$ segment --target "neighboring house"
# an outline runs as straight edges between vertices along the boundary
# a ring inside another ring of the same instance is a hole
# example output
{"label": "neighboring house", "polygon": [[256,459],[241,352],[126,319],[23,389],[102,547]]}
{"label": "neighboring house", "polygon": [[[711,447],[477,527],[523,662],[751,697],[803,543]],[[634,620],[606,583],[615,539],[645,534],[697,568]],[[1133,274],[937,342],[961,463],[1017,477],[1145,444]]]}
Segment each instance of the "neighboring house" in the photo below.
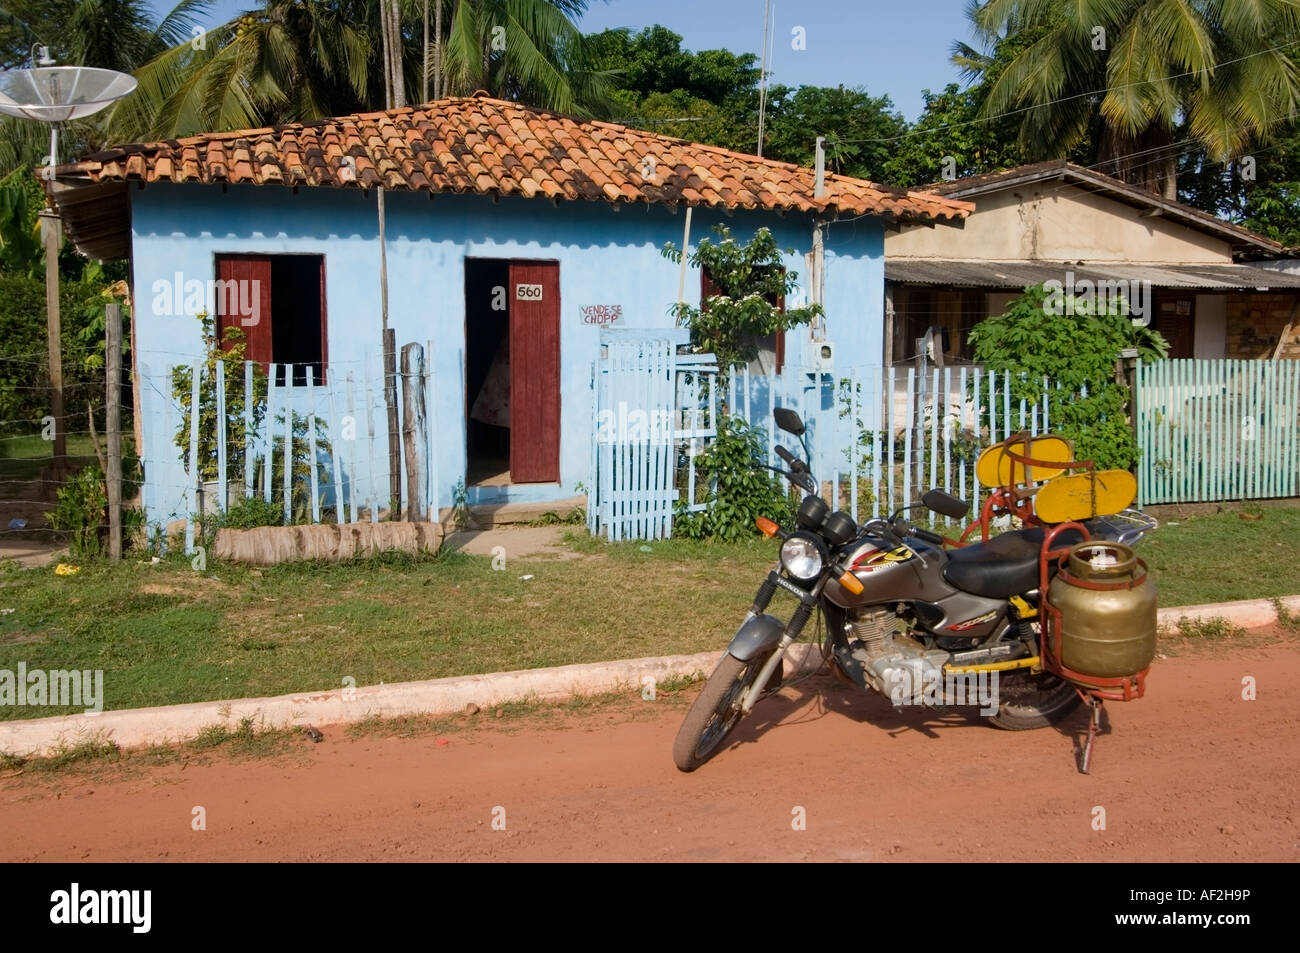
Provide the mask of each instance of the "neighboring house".
{"label": "neighboring house", "polygon": [[886,237],[886,297],[885,352],[892,363],[909,362],[928,327],[946,328],[949,360],[969,359],[968,331],[986,317],[999,314],[1025,287],[1049,281],[1108,283],[1150,282],[1150,323],[1169,340],[1171,358],[1300,358],[1300,274],[1258,267],[1287,254],[1283,246],[1248,230],[1093,171],[1062,161],[1051,161],[945,183],[928,189],[933,195],[975,201],[976,208],[961,231],[906,226]]}
{"label": "neighboring house", "polygon": [[[821,300],[828,315],[822,328],[793,330],[775,351],[789,364],[801,364],[810,342],[833,341],[836,366],[879,365],[883,330],[884,234],[888,226],[960,224],[972,206],[947,197],[895,190],[832,174],[817,197],[813,170],[600,122],[590,122],[477,96],[314,122],[116,147],[58,169],[51,194],[78,249],[96,259],[130,258],[134,301],[132,351],[146,480],[153,488],[151,522],[185,515],[187,476],[174,442],[177,416],[165,371],[201,358],[203,346],[190,282],[230,281],[255,290],[236,305],[215,303],[222,322],[243,325],[254,361],[297,366],[285,383],[301,394],[309,365],[317,382],[373,372],[381,338],[380,250],[376,187],[383,185],[389,321],[397,342],[430,342],[438,501],[448,507],[455,484],[466,481],[469,503],[537,502],[571,498],[588,475],[592,449],[592,371],[603,327],[670,329],[683,273],[660,253],[667,242],[683,243],[684,206],[694,206],[689,242],[693,245],[722,222],[742,241],[766,225],[782,246],[796,249],[784,266],[799,273],[799,302]],[[822,288],[808,283],[816,220],[827,221]],[[387,460],[382,450],[369,456],[374,482],[386,486]],[[703,278],[693,269],[683,285],[694,299]],[[363,402],[382,417],[383,406],[372,398]]]}

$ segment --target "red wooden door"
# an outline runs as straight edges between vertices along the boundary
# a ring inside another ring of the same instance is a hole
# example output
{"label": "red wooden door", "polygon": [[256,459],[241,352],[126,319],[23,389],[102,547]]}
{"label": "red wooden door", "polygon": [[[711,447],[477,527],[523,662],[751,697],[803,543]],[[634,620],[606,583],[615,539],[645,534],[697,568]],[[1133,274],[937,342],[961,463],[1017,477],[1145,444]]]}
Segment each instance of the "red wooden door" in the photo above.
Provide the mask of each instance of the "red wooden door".
{"label": "red wooden door", "polygon": [[1173,359],[1191,359],[1194,355],[1195,296],[1191,295],[1181,295],[1177,293],[1168,293],[1155,295],[1156,316],[1153,322],[1154,329],[1161,333],[1169,343],[1168,358]]}
{"label": "red wooden door", "polygon": [[265,371],[272,358],[271,297],[271,261],[265,256],[219,255],[216,260],[217,279],[224,284],[217,289],[215,306],[217,310],[216,325],[218,335],[222,335],[226,326],[235,326],[244,332],[246,345],[245,359],[259,362]]}
{"label": "red wooden door", "polygon": [[560,307],[557,263],[511,263],[509,271],[510,357],[510,470],[512,483],[559,482],[560,394]]}

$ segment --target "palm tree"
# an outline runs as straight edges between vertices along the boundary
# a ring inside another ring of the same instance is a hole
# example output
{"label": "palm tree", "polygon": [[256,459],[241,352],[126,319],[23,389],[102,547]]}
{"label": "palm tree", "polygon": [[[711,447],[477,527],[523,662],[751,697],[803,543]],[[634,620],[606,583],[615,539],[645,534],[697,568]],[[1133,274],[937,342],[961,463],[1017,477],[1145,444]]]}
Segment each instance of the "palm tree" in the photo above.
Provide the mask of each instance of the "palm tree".
{"label": "palm tree", "polygon": [[446,95],[466,95],[480,88],[498,97],[520,100],[533,105],[579,115],[610,110],[611,73],[587,68],[589,58],[584,37],[572,20],[586,11],[589,0],[444,0],[449,9],[447,37],[442,41],[442,79],[439,86]]}
{"label": "palm tree", "polygon": [[[7,69],[29,65],[34,45],[45,46],[58,63],[99,67],[132,73],[168,50],[191,42],[198,19],[207,12],[210,0],[183,0],[161,18],[151,18],[146,0],[6,0],[0,7],[0,66]],[[48,147],[48,128],[37,122],[5,118],[0,119],[0,177],[19,166],[31,167],[44,162]],[[60,158],[64,159],[98,148],[105,140],[105,122],[99,117],[62,124]]]}
{"label": "palm tree", "polygon": [[188,42],[173,46],[134,72],[139,84],[136,94],[118,104],[108,118],[112,137],[119,141],[170,138],[205,131],[223,131],[283,122],[303,121],[383,106],[382,67],[378,60],[379,0],[268,0],[263,8],[246,13],[205,33],[202,44]]}
{"label": "palm tree", "polygon": [[[266,0],[265,5],[207,33],[202,49],[185,42],[167,50],[135,72],[140,85],[136,95],[118,105],[108,119],[114,139],[129,141],[308,120],[386,107],[386,55],[381,0]],[[571,18],[586,10],[587,0],[433,0],[433,95],[465,95],[479,89],[546,108],[578,113],[603,112],[608,106],[609,73],[587,69],[583,37]],[[406,102],[418,101],[423,84],[423,0],[399,0],[401,82]]]}
{"label": "palm tree", "polygon": [[1091,140],[1094,158],[1103,170],[1169,198],[1176,197],[1177,135],[1185,135],[1218,161],[1227,161],[1267,138],[1300,107],[1300,69],[1290,54],[1300,42],[1300,6],[1291,0],[1101,0],[1067,3],[1051,0],[972,0],[967,13],[988,53],[957,43],[953,60],[988,87],[983,113],[987,117],[1018,114],[1020,147],[1029,160],[1063,157]]}

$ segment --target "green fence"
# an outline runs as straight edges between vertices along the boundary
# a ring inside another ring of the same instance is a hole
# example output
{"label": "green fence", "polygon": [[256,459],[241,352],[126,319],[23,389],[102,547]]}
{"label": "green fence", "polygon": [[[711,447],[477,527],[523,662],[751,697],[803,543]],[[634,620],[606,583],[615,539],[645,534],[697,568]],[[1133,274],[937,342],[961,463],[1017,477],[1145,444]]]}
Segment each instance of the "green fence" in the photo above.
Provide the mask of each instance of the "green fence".
{"label": "green fence", "polygon": [[1300,361],[1166,360],[1138,366],[1135,398],[1138,441],[1142,451],[1138,472],[1139,504],[1289,497],[1300,495]]}

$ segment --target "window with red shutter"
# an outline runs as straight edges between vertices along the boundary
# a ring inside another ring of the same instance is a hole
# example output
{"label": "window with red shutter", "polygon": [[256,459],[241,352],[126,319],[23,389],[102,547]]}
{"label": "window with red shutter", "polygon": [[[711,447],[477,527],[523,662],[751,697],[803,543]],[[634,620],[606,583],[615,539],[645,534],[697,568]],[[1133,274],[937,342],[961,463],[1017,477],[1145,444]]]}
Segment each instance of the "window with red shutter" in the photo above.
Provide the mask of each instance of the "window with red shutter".
{"label": "window with red shutter", "polygon": [[273,363],[279,365],[276,385],[286,384],[285,364],[292,367],[291,383],[305,386],[308,366],[312,368],[315,383],[325,383],[327,368],[327,327],[324,261],[323,255],[266,255],[224,254],[216,256],[216,320],[219,334],[228,326],[238,327],[245,335],[247,359],[259,362],[265,370]]}

